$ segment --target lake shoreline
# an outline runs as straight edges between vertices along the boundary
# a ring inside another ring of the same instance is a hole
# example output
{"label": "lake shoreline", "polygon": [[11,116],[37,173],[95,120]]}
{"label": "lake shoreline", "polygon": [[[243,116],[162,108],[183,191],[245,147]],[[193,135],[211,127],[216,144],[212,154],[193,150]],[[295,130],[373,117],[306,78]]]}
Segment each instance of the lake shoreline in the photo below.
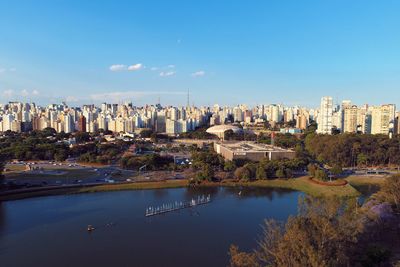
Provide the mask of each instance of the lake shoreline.
{"label": "lake shoreline", "polygon": [[360,177],[352,177],[347,179],[348,183],[342,186],[326,186],[310,182],[308,176],[298,177],[300,178],[288,179],[281,179],[263,180],[248,182],[244,182],[233,180],[225,180],[221,182],[207,182],[197,185],[190,185],[188,179],[137,182],[131,183],[111,184],[91,185],[68,187],[42,188],[35,188],[31,190],[25,190],[17,192],[4,192],[0,197],[0,201],[14,200],[34,197],[38,197],[52,195],[60,195],[84,193],[89,193],[113,191],[128,190],[144,190],[157,189],[182,188],[191,186],[196,187],[244,187],[277,188],[289,189],[299,191],[317,197],[328,197],[332,196],[345,197],[357,197],[361,194],[355,187],[361,185],[374,185],[379,186],[384,180],[384,178]]}

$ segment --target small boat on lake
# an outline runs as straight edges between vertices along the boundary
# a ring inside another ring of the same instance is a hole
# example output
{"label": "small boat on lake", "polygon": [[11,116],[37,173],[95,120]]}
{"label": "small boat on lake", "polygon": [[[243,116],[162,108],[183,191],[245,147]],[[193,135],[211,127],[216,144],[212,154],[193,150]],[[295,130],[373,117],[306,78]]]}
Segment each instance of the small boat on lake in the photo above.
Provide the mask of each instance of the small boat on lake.
{"label": "small boat on lake", "polygon": [[91,232],[96,229],[91,225],[88,225],[87,230],[89,232]]}

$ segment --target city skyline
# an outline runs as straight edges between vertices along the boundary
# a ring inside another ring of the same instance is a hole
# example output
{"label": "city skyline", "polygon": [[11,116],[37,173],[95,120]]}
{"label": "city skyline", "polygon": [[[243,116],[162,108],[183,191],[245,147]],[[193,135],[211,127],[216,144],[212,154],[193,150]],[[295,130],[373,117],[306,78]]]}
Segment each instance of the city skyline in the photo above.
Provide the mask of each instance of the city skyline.
{"label": "city skyline", "polygon": [[278,104],[260,105],[252,107],[246,105],[226,106],[215,105],[211,107],[203,106],[198,107],[189,105],[189,93],[187,106],[164,106],[158,105],[135,106],[131,102],[119,103],[104,103],[96,105],[69,106],[65,103],[42,106],[33,103],[11,102],[0,106],[0,134],[8,131],[19,132],[28,132],[34,130],[43,130],[50,127],[57,132],[71,133],[76,131],[96,133],[100,130],[109,131],[114,133],[131,135],[136,134],[145,129],[150,129],[155,132],[176,135],[193,131],[209,126],[216,126],[216,131],[225,130],[238,126],[226,126],[234,124],[240,124],[245,127],[252,127],[278,131],[282,133],[298,134],[303,133],[315,122],[317,133],[324,134],[353,133],[394,135],[400,133],[399,114],[395,104],[369,105],[356,106],[351,100],[343,100],[340,105],[333,105],[333,97],[325,96],[321,97],[320,108],[310,109],[306,107],[288,106]]}
{"label": "city skyline", "polygon": [[70,106],[95,103],[132,101],[137,106],[154,103],[160,98],[163,105],[186,105],[186,93],[190,88],[191,104],[211,106],[216,103],[223,105],[281,103],[292,106],[318,107],[321,95],[331,95],[336,103],[343,99],[351,99],[358,105],[366,103],[377,105],[384,103],[400,104],[400,97],[398,93],[400,55],[397,49],[400,39],[395,33],[400,25],[396,10],[400,7],[399,3],[387,2],[377,7],[372,1],[355,2],[337,1],[328,4],[315,2],[286,4],[255,2],[251,5],[221,1],[211,4],[152,1],[144,3],[133,3],[122,1],[117,6],[107,2],[95,5],[77,2],[26,1],[22,4],[4,0],[0,4],[0,31],[2,38],[0,45],[0,102],[4,103],[10,100],[42,104],[67,102]]}

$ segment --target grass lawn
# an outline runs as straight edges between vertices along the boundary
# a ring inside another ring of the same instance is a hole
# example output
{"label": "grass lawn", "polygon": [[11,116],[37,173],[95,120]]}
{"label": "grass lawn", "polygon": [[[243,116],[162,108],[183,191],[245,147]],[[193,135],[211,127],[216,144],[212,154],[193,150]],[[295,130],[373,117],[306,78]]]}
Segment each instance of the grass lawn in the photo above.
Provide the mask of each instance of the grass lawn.
{"label": "grass lawn", "polygon": [[6,164],[5,169],[8,169],[8,171],[4,173],[15,172],[19,172],[24,171],[26,170],[26,166],[25,165],[15,164]]}
{"label": "grass lawn", "polygon": [[286,180],[284,179],[262,180],[258,181],[243,183],[245,182],[231,182],[223,183],[220,185],[231,186],[236,186],[238,185],[245,186],[268,187],[283,188],[301,191],[313,196],[328,196],[350,197],[359,196],[360,194],[356,189],[349,184],[342,186],[328,186],[316,184],[309,181],[308,177],[299,177],[301,178],[289,179]]}
{"label": "grass lawn", "polygon": [[[206,183],[199,185],[204,187],[211,186],[239,186],[260,187],[283,188],[301,191],[313,196],[326,196],[353,197],[361,195],[356,189],[349,184],[342,186],[326,186],[313,183],[309,181],[308,177],[299,177],[301,178],[283,180],[285,179],[264,180],[251,182],[246,182],[226,181],[219,183]],[[81,188],[78,192],[91,192],[104,191],[121,190],[144,189],[171,188],[188,186],[188,180],[166,180],[168,181],[147,182],[143,182],[119,184],[114,184],[97,186],[85,188]]]}
{"label": "grass lawn", "polygon": [[385,181],[385,177],[367,176],[351,176],[345,179],[352,185],[356,186],[371,185],[375,185],[379,186]]}
{"label": "grass lawn", "polygon": [[166,180],[168,181],[145,182],[130,183],[118,184],[111,184],[95,186],[90,187],[80,188],[78,191],[79,193],[94,192],[110,191],[127,190],[134,190],[149,189],[170,188],[187,187],[188,185],[188,180]]}
{"label": "grass lawn", "polygon": [[[372,180],[368,180],[368,177],[355,177],[351,179],[347,185],[339,186],[331,186],[321,185],[310,182],[308,177],[304,176],[299,178],[291,179],[283,179],[263,180],[251,182],[239,182],[232,180],[228,180],[218,183],[212,182],[199,185],[204,187],[211,186],[225,186],[232,187],[237,186],[260,187],[282,188],[300,191],[313,196],[322,197],[338,196],[339,197],[355,197],[360,195],[360,193],[355,187],[360,184],[371,183],[381,183],[383,179],[381,178]],[[83,187],[68,189],[66,193],[77,193],[100,192],[108,191],[129,190],[156,189],[186,187],[190,184],[187,179],[175,179],[177,180],[155,181],[149,181],[129,183],[111,184]],[[42,176],[35,174],[27,174],[36,179],[50,178],[56,179],[68,177],[71,179],[83,179],[89,175],[93,175],[95,172],[88,170],[68,170],[68,174],[59,176],[55,175],[46,175]],[[19,175],[13,174],[8,174],[6,178],[11,178],[18,179],[18,176],[27,178],[25,174],[17,174]],[[41,192],[42,196],[46,192]]]}

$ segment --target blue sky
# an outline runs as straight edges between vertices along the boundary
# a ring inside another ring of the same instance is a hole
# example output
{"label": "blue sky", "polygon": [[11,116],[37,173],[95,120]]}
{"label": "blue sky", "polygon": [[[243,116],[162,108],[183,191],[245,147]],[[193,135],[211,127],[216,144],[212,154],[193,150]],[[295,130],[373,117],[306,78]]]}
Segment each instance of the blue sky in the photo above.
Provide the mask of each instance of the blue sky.
{"label": "blue sky", "polygon": [[70,104],[130,101],[138,105],[157,102],[159,96],[162,104],[185,105],[187,88],[191,91],[191,104],[205,105],[217,103],[234,105],[240,103],[254,104],[281,103],[292,105],[318,106],[321,95],[332,95],[336,100],[350,99],[357,104],[400,103],[400,1],[335,0],[321,1],[287,1],[283,0],[259,1],[205,1],[150,1],[44,1],[0,0],[0,102],[11,100],[34,101],[44,104],[66,100]]}

